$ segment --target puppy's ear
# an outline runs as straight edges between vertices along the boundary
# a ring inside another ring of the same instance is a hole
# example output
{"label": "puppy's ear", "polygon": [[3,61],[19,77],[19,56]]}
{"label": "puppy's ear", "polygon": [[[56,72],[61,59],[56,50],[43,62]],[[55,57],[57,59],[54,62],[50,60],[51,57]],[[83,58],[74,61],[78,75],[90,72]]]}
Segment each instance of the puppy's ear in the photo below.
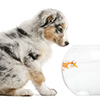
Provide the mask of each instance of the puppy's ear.
{"label": "puppy's ear", "polygon": [[54,15],[50,15],[48,16],[43,16],[39,22],[39,26],[42,27],[43,27],[50,24],[51,23],[55,20],[55,16]]}

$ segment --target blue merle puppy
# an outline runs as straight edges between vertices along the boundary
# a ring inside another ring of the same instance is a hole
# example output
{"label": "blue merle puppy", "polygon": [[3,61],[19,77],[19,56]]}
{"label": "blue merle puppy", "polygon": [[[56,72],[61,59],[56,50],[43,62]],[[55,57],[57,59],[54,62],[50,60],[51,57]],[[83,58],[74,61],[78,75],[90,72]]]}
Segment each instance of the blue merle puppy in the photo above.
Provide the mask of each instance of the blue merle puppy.
{"label": "blue merle puppy", "polygon": [[38,91],[40,95],[51,96],[56,95],[57,92],[53,89],[49,89],[46,85],[45,82],[45,78],[42,71],[42,65],[49,57],[51,53],[51,49],[50,45],[53,43],[55,43],[63,47],[69,44],[65,32],[68,27],[67,21],[63,14],[60,11],[52,9],[48,9],[42,11],[36,16],[33,18],[22,23],[22,24],[15,28],[11,30],[6,32],[0,33],[0,95],[15,96],[29,96],[33,95],[32,91],[28,89],[22,89],[23,86],[31,79],[33,83]]}

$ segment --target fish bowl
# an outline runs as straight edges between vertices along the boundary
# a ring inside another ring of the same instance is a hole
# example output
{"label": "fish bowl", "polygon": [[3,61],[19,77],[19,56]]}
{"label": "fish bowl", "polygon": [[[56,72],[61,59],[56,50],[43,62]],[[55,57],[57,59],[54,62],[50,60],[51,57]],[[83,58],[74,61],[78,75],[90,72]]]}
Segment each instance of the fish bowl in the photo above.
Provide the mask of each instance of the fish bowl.
{"label": "fish bowl", "polygon": [[70,90],[71,91],[75,94],[78,95],[100,95],[100,45],[77,45],[79,46],[75,46],[71,47],[71,48],[66,54],[63,60],[62,65],[62,73],[63,79],[66,85]]}

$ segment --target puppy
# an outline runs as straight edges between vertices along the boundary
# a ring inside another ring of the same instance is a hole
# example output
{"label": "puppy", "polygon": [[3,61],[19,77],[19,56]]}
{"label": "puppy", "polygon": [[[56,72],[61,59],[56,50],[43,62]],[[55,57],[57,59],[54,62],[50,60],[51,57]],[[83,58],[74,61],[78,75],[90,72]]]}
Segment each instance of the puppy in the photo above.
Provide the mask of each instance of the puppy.
{"label": "puppy", "polygon": [[49,59],[49,57],[51,53],[51,49],[50,45],[53,43],[55,43],[63,47],[69,44],[65,32],[68,26],[67,23],[66,19],[62,13],[60,11],[52,9],[48,9],[42,11],[36,16],[33,18],[24,22],[17,27],[11,30],[6,32],[0,33],[0,95],[17,96],[29,96],[33,95],[32,91],[28,89],[22,89],[22,87],[29,81],[27,80],[32,80],[33,83],[38,91],[40,95],[47,96],[51,96],[56,95],[57,92],[53,89],[49,89],[46,85],[45,82],[45,78],[42,71],[42,64]]}

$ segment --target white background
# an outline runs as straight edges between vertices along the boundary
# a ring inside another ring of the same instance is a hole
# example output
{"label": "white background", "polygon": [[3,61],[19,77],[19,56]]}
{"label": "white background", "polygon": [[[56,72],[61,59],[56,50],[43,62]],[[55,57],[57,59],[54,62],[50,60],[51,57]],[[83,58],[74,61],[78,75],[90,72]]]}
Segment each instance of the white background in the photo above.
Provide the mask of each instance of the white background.
{"label": "white background", "polygon": [[[37,96],[39,97],[33,96],[31,98],[21,97],[0,97],[0,99],[6,98],[7,99],[16,99],[16,100],[20,98],[21,99],[38,99],[36,100],[43,99],[55,99],[64,99],[68,100],[83,99],[89,100],[87,99],[99,99],[100,97],[98,96],[77,96],[72,93],[66,86],[63,81],[61,71],[61,67],[62,61],[64,56],[68,50],[72,45],[83,45],[88,44],[93,45],[91,44],[98,45],[100,44],[100,1],[98,0],[0,0],[0,32],[5,31],[17,26],[23,21],[27,19],[31,18],[41,10],[44,9],[48,8],[52,8],[57,9],[63,12],[67,19],[69,24],[67,32],[68,38],[70,45],[66,47],[60,47],[56,45],[53,45],[52,48],[53,53],[51,58],[43,67],[43,71],[46,79],[46,83],[48,87],[56,89],[58,93],[55,97],[43,97]],[[33,85],[29,82],[26,86],[26,88],[30,88],[34,93],[37,93]]]}

